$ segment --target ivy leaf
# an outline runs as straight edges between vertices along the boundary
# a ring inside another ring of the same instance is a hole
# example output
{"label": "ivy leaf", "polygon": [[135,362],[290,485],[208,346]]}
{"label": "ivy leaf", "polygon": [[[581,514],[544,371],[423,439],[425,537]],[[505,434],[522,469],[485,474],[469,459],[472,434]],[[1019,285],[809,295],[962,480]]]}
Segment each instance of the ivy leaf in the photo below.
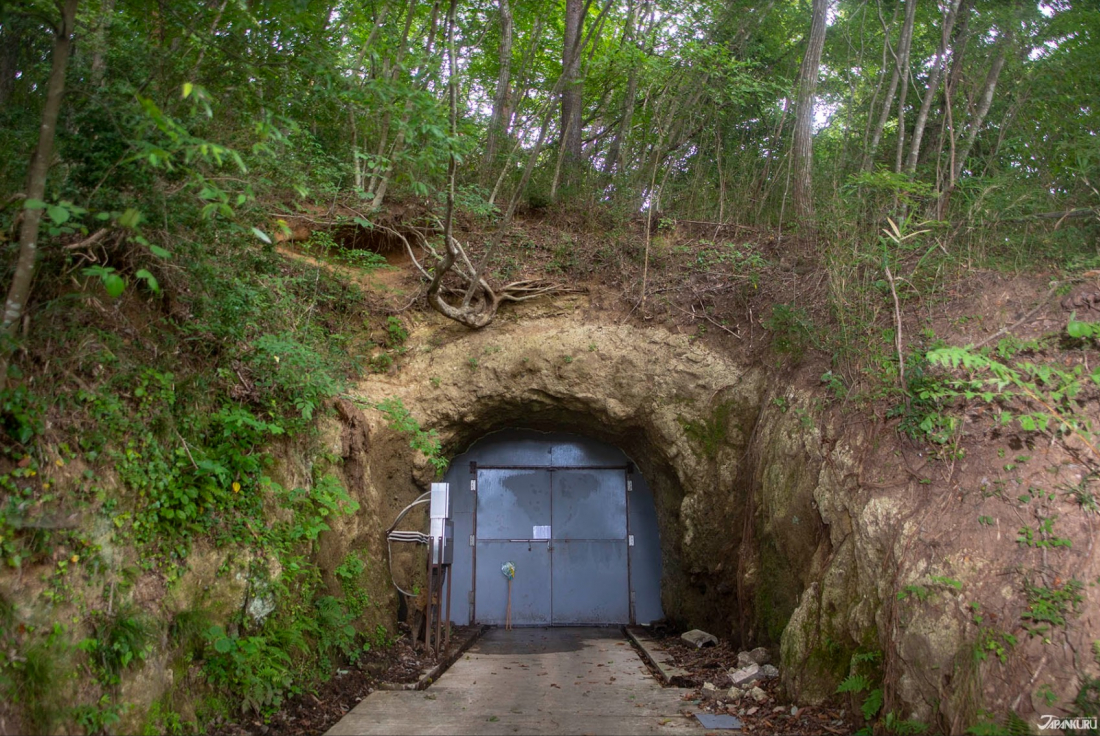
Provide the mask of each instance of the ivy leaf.
{"label": "ivy leaf", "polygon": [[59,225],[69,220],[70,214],[66,208],[56,205],[52,205],[47,207],[47,212],[51,220],[52,220]]}
{"label": "ivy leaf", "polygon": [[44,201],[37,199],[26,199],[23,205],[24,209],[44,209],[48,206]]}

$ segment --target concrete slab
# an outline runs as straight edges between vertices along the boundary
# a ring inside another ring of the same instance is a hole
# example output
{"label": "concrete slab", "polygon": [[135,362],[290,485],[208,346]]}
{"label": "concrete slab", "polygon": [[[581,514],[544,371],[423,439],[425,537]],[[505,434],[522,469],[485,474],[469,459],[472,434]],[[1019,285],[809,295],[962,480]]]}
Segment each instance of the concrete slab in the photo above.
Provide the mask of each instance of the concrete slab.
{"label": "concrete slab", "polygon": [[697,721],[680,715],[681,708],[695,709],[680,697],[687,691],[661,687],[617,628],[491,629],[431,687],[424,691],[381,691],[371,694],[329,731],[328,736],[347,736],[377,734],[477,734],[486,736],[520,734],[668,734],[703,733]]}

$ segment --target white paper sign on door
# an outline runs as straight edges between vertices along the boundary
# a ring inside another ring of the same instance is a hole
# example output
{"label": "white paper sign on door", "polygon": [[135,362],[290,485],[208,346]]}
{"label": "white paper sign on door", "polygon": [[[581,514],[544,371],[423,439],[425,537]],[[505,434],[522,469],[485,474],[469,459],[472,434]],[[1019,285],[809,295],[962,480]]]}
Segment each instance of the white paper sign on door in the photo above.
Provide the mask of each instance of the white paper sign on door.
{"label": "white paper sign on door", "polygon": [[545,526],[533,526],[532,538],[536,540],[547,540],[551,539],[551,526],[547,525]]}

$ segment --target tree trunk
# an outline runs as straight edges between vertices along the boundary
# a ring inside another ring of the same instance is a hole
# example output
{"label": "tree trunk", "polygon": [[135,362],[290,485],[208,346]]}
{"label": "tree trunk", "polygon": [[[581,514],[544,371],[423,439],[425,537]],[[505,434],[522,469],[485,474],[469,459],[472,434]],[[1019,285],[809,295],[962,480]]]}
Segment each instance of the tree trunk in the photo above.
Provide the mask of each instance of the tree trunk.
{"label": "tree trunk", "polygon": [[[905,136],[905,106],[909,83],[909,61],[912,37],[912,27],[910,26],[904,45],[899,44],[898,57],[898,65],[900,80],[900,90],[897,111],[898,133],[896,148],[894,172],[899,174],[901,170]],[[907,11],[907,22],[909,22],[909,13],[915,14],[916,0],[911,0],[913,4]]]}
{"label": "tree trunk", "polygon": [[102,84],[106,70],[106,54],[108,47],[108,34],[114,10],[115,0],[102,0],[99,22],[94,32],[92,41],[93,49],[89,79],[93,88],[97,88]]}
{"label": "tree trunk", "polygon": [[582,154],[582,98],[583,84],[579,77],[581,50],[579,46],[586,4],[583,0],[566,0],[565,22],[563,52],[563,70],[565,81],[561,95],[561,118],[562,144],[568,165],[574,165],[580,161]]}
{"label": "tree trunk", "polygon": [[[410,0],[406,13],[405,22],[401,40],[395,52],[392,60],[387,60],[388,65],[383,72],[383,78],[390,78],[401,71],[401,64],[407,51],[410,31],[418,0]],[[380,164],[386,153],[389,142],[389,132],[391,127],[393,114],[393,105],[387,106],[382,122],[381,130],[376,155],[377,160]],[[375,195],[382,182],[388,180],[388,174],[382,170],[382,165],[374,167],[366,192],[371,195]],[[377,207],[381,201],[376,195],[371,207]]]}
{"label": "tree trunk", "polygon": [[[53,144],[64,91],[66,70],[70,52],[78,0],[65,0],[59,24],[55,30],[50,73],[46,93],[46,100],[42,113],[38,144],[31,158],[28,174],[26,192],[28,200],[43,200],[48,173],[53,155]],[[20,230],[18,258],[5,304],[0,335],[0,386],[5,385],[13,346],[12,341],[28,301],[35,263],[40,222],[43,210],[39,208],[23,209],[23,219]]]}
{"label": "tree trunk", "polygon": [[[907,69],[902,62],[903,49],[907,50],[910,46],[914,25],[917,0],[908,0],[904,22],[899,38],[897,52],[893,54],[895,62],[881,112],[875,127],[864,157],[862,169],[868,172],[871,168],[886,124],[890,116],[895,96],[900,79],[907,75]],[[884,23],[884,44],[889,45],[889,34]]]}
{"label": "tree trunk", "polygon": [[485,156],[486,171],[490,169],[497,152],[498,138],[508,135],[507,124],[511,117],[509,108],[511,63],[513,39],[513,18],[509,0],[499,0],[501,32],[499,51],[499,71],[491,118],[489,125]]}
{"label": "tree trunk", "polygon": [[3,27],[0,31],[0,107],[6,105],[14,90],[18,68],[19,52],[22,42],[21,30],[14,22],[13,24],[10,17],[4,18]]}
{"label": "tree trunk", "polygon": [[944,72],[944,64],[953,27],[957,16],[960,0],[953,0],[945,17],[941,35],[941,41],[933,62],[925,95],[915,123],[910,148],[905,167],[906,172],[912,175],[915,171],[920,152],[920,148],[932,103]]}
{"label": "tree trunk", "polygon": [[957,181],[990,109],[998,79],[1006,60],[1006,52],[1009,41],[1007,36],[1000,44],[995,58],[987,75],[979,102],[978,108],[971,123],[966,140],[956,159],[953,180]]}
{"label": "tree trunk", "polygon": [[[627,87],[624,94],[622,109],[622,115],[611,142],[604,164],[604,173],[610,175],[620,163],[619,159],[621,155],[623,140],[630,127],[634,104],[637,92],[637,75],[636,66],[631,59],[628,75]],[[636,2],[630,2],[620,47],[624,47],[633,43],[634,21],[636,9]],[[644,8],[641,13],[644,17]]]}
{"label": "tree trunk", "polygon": [[808,45],[799,72],[799,90],[796,105],[796,117],[792,148],[794,175],[793,202],[797,218],[803,221],[809,221],[814,213],[812,186],[812,148],[814,97],[825,38],[828,0],[812,0],[812,18]]}

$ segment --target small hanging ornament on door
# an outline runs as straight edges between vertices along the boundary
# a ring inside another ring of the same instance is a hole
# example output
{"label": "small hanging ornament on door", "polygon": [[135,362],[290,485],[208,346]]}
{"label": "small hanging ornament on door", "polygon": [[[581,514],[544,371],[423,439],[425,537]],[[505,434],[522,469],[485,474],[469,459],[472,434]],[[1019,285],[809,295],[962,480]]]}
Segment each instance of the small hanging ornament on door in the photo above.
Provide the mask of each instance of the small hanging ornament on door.
{"label": "small hanging ornament on door", "polygon": [[507,561],[501,567],[502,574],[506,577],[508,589],[507,596],[507,602],[505,624],[505,630],[511,630],[511,598],[512,584],[515,574],[515,566],[513,562]]}

